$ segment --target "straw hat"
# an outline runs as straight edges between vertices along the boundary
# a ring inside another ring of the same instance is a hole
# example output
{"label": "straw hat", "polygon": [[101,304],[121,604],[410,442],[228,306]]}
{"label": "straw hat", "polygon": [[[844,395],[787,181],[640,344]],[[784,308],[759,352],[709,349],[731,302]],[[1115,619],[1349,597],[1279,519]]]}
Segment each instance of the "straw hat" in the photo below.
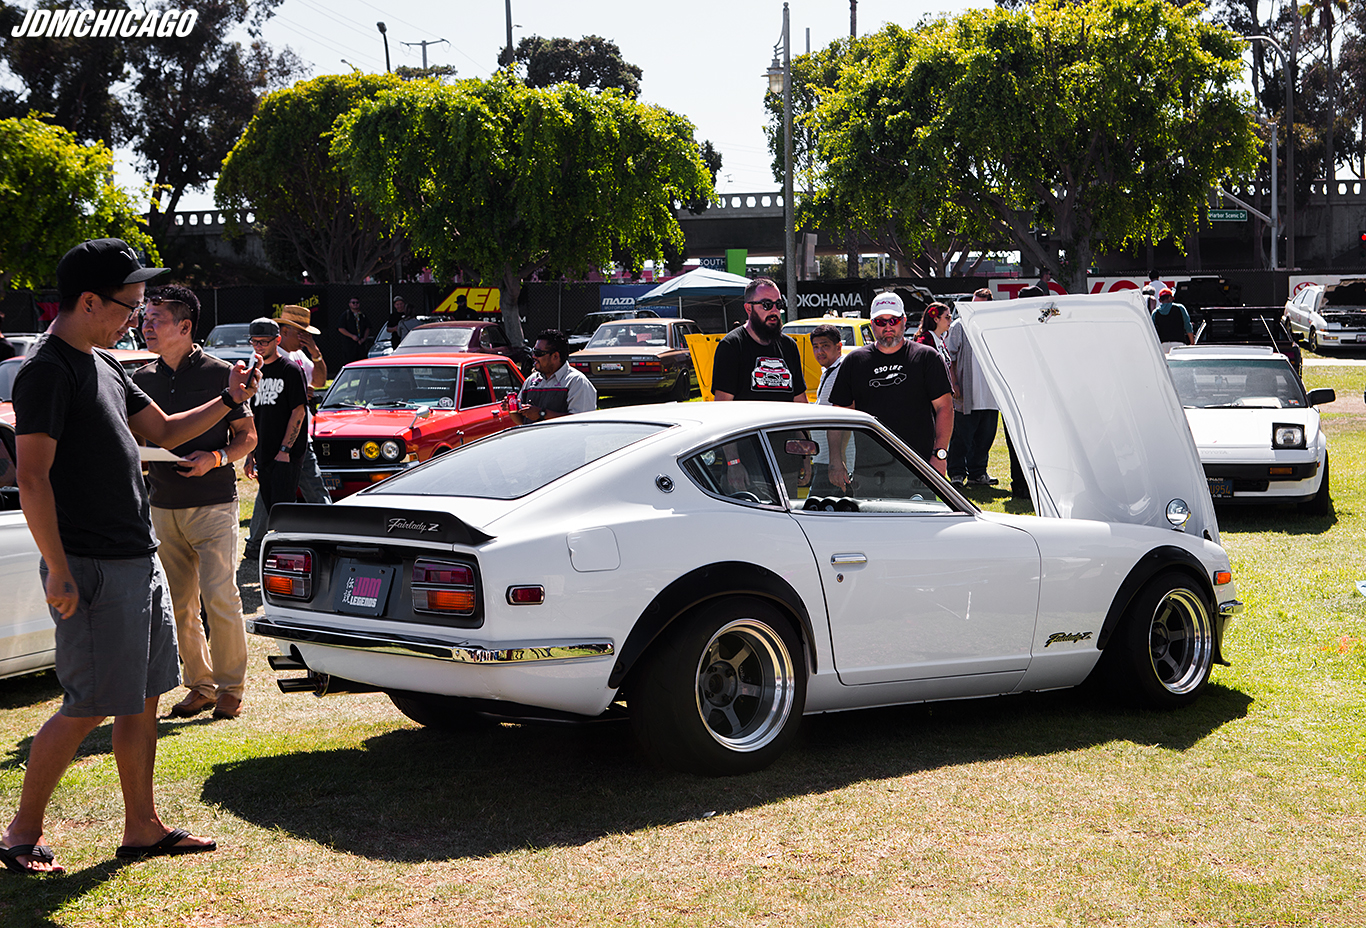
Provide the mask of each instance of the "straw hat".
{"label": "straw hat", "polygon": [[307,308],[297,305],[286,305],[281,308],[278,320],[282,325],[287,325],[313,335],[320,335],[321,333],[319,329],[311,325],[311,313]]}

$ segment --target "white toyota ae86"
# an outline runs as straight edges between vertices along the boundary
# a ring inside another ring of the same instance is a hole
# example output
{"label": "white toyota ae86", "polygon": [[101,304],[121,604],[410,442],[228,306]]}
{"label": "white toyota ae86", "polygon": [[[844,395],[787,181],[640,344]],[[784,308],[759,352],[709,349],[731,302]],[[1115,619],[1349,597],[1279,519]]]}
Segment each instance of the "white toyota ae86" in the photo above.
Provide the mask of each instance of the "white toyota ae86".
{"label": "white toyota ae86", "polygon": [[[849,410],[787,403],[696,403],[604,410],[511,430],[450,452],[331,506],[281,505],[274,509],[260,564],[265,610],[249,627],[282,646],[271,665],[308,672],[280,682],[285,690],[386,692],[400,711],[424,725],[459,726],[490,718],[588,719],[627,713],[645,752],[662,765],[715,776],[766,767],[788,746],[804,714],[1072,686],[1092,677],[1141,706],[1181,707],[1198,697],[1218,661],[1226,619],[1240,610],[1200,464],[1147,314],[1134,293],[965,304],[964,325],[1016,442],[1039,517],[982,513],[870,416]],[[806,484],[819,439],[854,444],[853,482],[842,493],[813,495]]]}

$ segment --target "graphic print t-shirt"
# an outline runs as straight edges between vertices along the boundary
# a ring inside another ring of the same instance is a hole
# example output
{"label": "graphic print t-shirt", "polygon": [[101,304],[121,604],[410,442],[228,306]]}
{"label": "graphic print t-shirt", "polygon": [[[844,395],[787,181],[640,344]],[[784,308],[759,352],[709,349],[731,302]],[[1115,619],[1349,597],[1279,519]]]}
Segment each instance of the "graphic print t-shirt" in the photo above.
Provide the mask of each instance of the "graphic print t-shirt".
{"label": "graphic print t-shirt", "polygon": [[829,398],[833,405],[850,406],[873,415],[926,460],[934,451],[935,423],[932,401],[951,392],[947,371],[939,353],[931,348],[906,340],[899,351],[885,354],[872,345],[859,348],[844,358]]}
{"label": "graphic print t-shirt", "polygon": [[[262,367],[260,385],[252,401],[258,439],[256,454],[258,465],[263,461],[268,465],[279,452],[291,413],[296,407],[305,405],[307,397],[303,371],[296,363],[278,355],[277,360]],[[302,457],[308,437],[306,424],[300,430],[299,435],[290,451],[291,458],[296,460]]]}
{"label": "graphic print t-shirt", "polygon": [[716,347],[713,368],[713,390],[731,393],[736,400],[760,400],[791,401],[797,394],[807,392],[798,345],[790,336],[780,335],[769,345],[760,345],[742,326],[732,330]]}

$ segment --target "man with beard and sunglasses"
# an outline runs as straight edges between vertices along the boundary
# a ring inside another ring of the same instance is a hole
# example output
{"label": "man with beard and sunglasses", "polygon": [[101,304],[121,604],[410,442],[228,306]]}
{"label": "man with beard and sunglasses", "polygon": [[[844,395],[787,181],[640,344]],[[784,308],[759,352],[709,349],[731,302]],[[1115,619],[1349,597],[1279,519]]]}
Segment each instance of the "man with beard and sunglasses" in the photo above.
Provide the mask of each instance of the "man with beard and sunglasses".
{"label": "man with beard and sunglasses", "polygon": [[753,400],[808,402],[799,348],[794,339],[781,333],[783,311],[787,307],[776,284],[768,278],[755,278],[746,288],[743,299],[747,318],[746,324],[733,330],[717,344],[713,365],[713,394],[716,401]]}

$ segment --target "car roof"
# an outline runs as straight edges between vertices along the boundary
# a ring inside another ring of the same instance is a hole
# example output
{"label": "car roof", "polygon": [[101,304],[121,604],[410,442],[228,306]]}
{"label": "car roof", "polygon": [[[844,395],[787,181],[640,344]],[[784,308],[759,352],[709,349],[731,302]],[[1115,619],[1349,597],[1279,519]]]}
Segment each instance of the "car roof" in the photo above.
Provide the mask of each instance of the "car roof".
{"label": "car roof", "polygon": [[415,327],[414,331],[421,329],[455,328],[470,328],[491,325],[498,325],[498,323],[491,320],[444,320],[425,323],[423,325]]}
{"label": "car roof", "polygon": [[392,354],[358,360],[344,366],[348,368],[359,367],[416,366],[449,365],[491,360],[512,363],[506,356],[479,352],[445,352],[433,351],[424,353],[416,352],[400,354]]}
{"label": "car roof", "polygon": [[842,407],[801,403],[781,403],[758,401],[734,401],[730,402],[698,402],[627,406],[595,410],[560,419],[546,424],[597,421],[641,422],[677,426],[704,431],[714,431],[719,436],[755,428],[768,428],[819,421],[877,422],[869,414]]}

